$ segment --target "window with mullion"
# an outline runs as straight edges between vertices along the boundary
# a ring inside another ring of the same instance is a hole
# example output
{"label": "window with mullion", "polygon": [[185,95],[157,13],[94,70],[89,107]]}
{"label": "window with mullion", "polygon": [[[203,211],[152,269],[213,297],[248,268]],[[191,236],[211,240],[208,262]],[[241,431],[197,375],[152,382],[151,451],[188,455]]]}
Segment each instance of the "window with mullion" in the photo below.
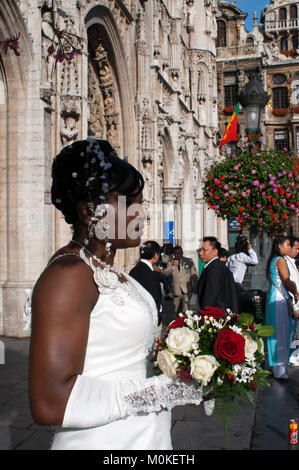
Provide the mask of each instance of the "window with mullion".
{"label": "window with mullion", "polygon": [[289,105],[288,100],[288,91],[286,87],[278,87],[273,89],[273,109],[287,109]]}
{"label": "window with mullion", "polygon": [[224,89],[225,107],[232,106],[236,105],[236,104],[238,100],[238,85],[236,84],[232,85],[229,85],[224,87]]}
{"label": "window with mullion", "polygon": [[288,129],[275,129],[274,132],[274,137],[275,147],[277,150],[281,150],[285,149],[285,148],[289,150],[289,134]]}

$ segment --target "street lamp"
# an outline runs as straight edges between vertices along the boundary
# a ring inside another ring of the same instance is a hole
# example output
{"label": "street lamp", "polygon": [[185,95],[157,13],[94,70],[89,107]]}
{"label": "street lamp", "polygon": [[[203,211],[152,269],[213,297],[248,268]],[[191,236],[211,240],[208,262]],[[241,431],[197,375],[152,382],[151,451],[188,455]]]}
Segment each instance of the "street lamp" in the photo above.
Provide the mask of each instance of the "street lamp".
{"label": "street lamp", "polygon": [[270,95],[264,90],[259,69],[257,69],[248,72],[249,80],[242,90],[239,96],[239,101],[244,111],[246,128],[245,131],[249,139],[252,135],[254,141],[256,141],[261,132],[261,121],[262,111],[270,99]]}
{"label": "street lamp", "polygon": [[[259,144],[261,132],[261,119],[263,110],[270,99],[270,95],[264,90],[259,69],[258,68],[248,73],[249,80],[243,88],[239,96],[239,101],[244,110],[246,127],[245,131],[253,148],[254,144]],[[270,246],[271,242],[269,237],[264,231],[260,232],[256,226],[250,225],[250,240],[253,248],[258,255],[259,259],[258,265],[250,267],[247,272],[244,282],[244,286],[249,289],[267,291],[266,269],[266,265],[270,250]]]}

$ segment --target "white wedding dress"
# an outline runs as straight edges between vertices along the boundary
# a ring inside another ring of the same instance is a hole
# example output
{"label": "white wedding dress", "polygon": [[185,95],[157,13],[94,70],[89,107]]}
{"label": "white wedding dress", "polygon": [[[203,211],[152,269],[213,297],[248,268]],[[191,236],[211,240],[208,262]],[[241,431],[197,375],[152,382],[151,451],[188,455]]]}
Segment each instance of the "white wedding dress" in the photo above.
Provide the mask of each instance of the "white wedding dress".
{"label": "white wedding dress", "polygon": [[[100,293],[97,303],[91,313],[89,332],[83,375],[107,381],[123,381],[144,379],[149,376],[149,359],[152,351],[157,323],[157,311],[155,303],[152,297],[141,285],[128,275],[123,273],[128,279],[128,283],[122,283],[116,279],[115,274],[99,270],[95,277]],[[55,433],[51,447],[52,450],[165,450],[172,449],[170,433],[171,421],[171,411],[163,410],[117,420],[101,426],[83,429],[68,429],[58,428]],[[81,257],[93,268],[92,264],[81,249]]]}

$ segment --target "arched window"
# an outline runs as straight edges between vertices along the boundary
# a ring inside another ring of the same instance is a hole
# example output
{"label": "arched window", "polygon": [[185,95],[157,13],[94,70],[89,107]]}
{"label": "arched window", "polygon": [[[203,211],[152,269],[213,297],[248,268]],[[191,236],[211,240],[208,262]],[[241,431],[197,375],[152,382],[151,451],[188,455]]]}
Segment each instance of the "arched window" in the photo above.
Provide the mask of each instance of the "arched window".
{"label": "arched window", "polygon": [[298,49],[299,47],[299,39],[298,34],[296,34],[292,36],[292,48],[294,49]]}
{"label": "arched window", "polygon": [[297,19],[297,5],[291,5],[290,8],[290,19]]}
{"label": "arched window", "polygon": [[279,19],[280,21],[288,19],[287,18],[287,12],[286,8],[282,7],[284,8],[280,8],[279,13]]}
{"label": "arched window", "polygon": [[281,85],[285,83],[286,81],[286,76],[283,74],[280,73],[278,74],[273,75],[272,79],[272,83],[276,85]]}
{"label": "arched window", "polygon": [[222,20],[218,20],[217,23],[217,34],[216,47],[225,47],[226,45],[226,23]]}
{"label": "arched window", "polygon": [[280,41],[280,47],[281,51],[288,51],[288,38],[286,37],[282,37]]}

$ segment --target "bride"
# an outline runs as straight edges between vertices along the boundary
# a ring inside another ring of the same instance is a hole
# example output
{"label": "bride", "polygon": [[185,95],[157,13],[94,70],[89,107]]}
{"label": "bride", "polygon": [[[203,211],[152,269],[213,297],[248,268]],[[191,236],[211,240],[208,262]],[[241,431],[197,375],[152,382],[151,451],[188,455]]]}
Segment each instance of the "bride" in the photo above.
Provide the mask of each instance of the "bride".
{"label": "bride", "polygon": [[97,449],[155,450],[172,448],[170,434],[171,417],[170,410],[175,406],[188,403],[199,404],[202,400],[201,393],[191,386],[165,376],[149,377],[147,369],[157,325],[157,312],[154,300],[144,288],[114,264],[115,250],[139,246],[142,233],[144,215],[141,204],[144,182],[140,173],[126,161],[119,158],[107,141],[89,139],[66,146],[52,162],[52,202],[73,228],[73,238],[68,244],[56,252],[37,281],[32,294],[32,329],[30,351],[29,391],[32,414],[37,423],[57,427],[51,448],[55,450]]}

